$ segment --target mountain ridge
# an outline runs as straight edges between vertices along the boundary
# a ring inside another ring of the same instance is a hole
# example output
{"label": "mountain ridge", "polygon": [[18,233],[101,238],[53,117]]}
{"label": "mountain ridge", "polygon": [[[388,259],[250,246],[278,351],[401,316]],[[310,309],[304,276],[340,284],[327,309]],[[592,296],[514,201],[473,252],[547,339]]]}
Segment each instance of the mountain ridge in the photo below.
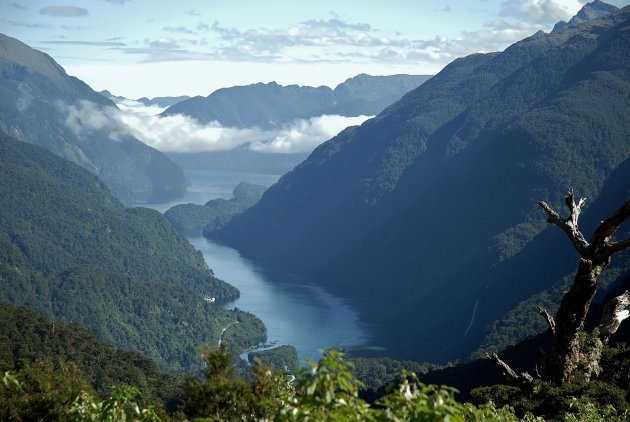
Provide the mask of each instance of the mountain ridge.
{"label": "mountain ridge", "polygon": [[[116,107],[112,102],[94,91],[82,81],[66,74],[65,70],[46,54],[33,49],[16,39],[0,34],[0,95],[4,99],[0,104],[0,130],[22,141],[42,146],[57,155],[79,164],[102,179],[121,201],[129,205],[139,200],[155,200],[175,197],[182,193],[186,182],[182,170],[163,154],[127,134],[114,139],[107,129],[103,109]],[[104,129],[85,130],[76,118],[82,111],[89,114],[91,119]],[[71,120],[74,112],[75,120]]]}
{"label": "mountain ridge", "polygon": [[178,96],[166,96],[147,98],[148,97],[143,97],[135,99],[131,99],[121,96],[114,95],[109,90],[103,90],[98,93],[116,103],[127,101],[132,101],[140,103],[146,106],[169,107],[184,100],[190,99],[191,97],[186,95]]}
{"label": "mountain ridge", "polygon": [[572,27],[609,14],[617,11],[620,9],[613,5],[608,4],[599,0],[595,0],[586,4],[580,9],[576,15],[571,18],[568,22],[562,21],[555,24],[551,32],[556,32],[561,31],[569,27]]}
{"label": "mountain ridge", "polygon": [[[562,265],[548,261],[551,256],[537,256],[554,270],[549,277],[538,271],[539,280],[531,286],[517,284],[498,277],[497,265],[503,274],[522,270],[516,259],[533,252],[525,247],[547,229],[536,202],[543,199],[560,209],[567,186],[574,186],[581,195],[597,199],[602,186],[620,164],[630,156],[629,127],[624,111],[630,106],[630,64],[625,54],[630,7],[613,14],[560,32],[529,37],[499,53],[477,54],[456,60],[424,84],[358,128],[348,129],[319,147],[307,159],[266,191],[261,201],[232,220],[215,238],[268,266],[298,274],[308,282],[318,282],[352,302],[378,331],[377,341],[393,345],[389,351],[397,357],[439,362],[463,357],[475,350],[491,324],[524,298],[557,284],[573,267],[570,254],[560,253]],[[558,236],[552,236],[555,248],[567,247]],[[505,299],[492,292],[512,292]]]}
{"label": "mountain ridge", "polygon": [[218,89],[206,97],[197,96],[174,105],[163,112],[162,115],[185,114],[203,123],[215,121],[224,126],[237,127],[257,127],[265,129],[282,126],[296,119],[305,119],[326,114],[338,114],[346,116],[374,115],[412,89],[429,79],[429,75],[404,75],[374,76],[360,74],[338,85],[334,90],[326,86],[315,87],[294,85],[282,86],[276,82],[262,83]]}

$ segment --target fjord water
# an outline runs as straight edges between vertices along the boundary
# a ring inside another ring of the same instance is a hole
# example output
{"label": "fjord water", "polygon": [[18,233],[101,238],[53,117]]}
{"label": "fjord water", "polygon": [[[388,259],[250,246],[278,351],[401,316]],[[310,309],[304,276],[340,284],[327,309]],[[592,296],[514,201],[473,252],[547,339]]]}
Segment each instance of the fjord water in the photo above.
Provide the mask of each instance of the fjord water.
{"label": "fjord water", "polygon": [[184,170],[184,174],[190,183],[187,187],[183,196],[172,201],[161,203],[138,203],[138,205],[154,209],[162,213],[175,205],[188,203],[203,204],[212,199],[221,198],[228,199],[232,197],[232,191],[237,184],[244,181],[255,184],[260,184],[266,186],[270,186],[278,180],[280,176],[247,172],[220,171],[216,170]]}
{"label": "fjord water", "polygon": [[[204,259],[216,276],[237,287],[241,293],[240,298],[223,306],[230,309],[235,307],[252,313],[260,318],[266,325],[268,332],[268,342],[275,345],[288,344],[296,347],[300,361],[307,358],[319,359],[322,350],[333,347],[354,347],[366,345],[367,335],[353,310],[341,300],[317,286],[302,284],[286,275],[269,274],[252,262],[242,257],[237,250],[215,243],[198,234],[188,238],[192,245],[203,253]],[[143,204],[162,212],[179,203],[195,203],[202,204],[217,197],[230,198],[234,187],[242,181],[269,186],[277,180],[278,176],[252,173],[217,171],[198,171],[184,171],[191,182],[184,197],[171,203],[157,204]]]}

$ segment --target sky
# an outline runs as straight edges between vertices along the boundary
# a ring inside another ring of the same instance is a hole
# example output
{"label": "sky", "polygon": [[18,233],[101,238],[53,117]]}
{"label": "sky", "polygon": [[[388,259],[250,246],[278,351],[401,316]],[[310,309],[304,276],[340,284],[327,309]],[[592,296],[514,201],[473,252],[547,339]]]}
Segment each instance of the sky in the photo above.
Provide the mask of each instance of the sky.
{"label": "sky", "polygon": [[[558,20],[567,20],[579,10],[585,0],[449,0],[438,2],[411,0],[320,0],[308,2],[233,0],[150,0],[0,0],[0,31],[52,56],[70,74],[83,80],[96,90],[108,89],[112,93],[130,98],[185,95],[208,95],[217,88],[261,82],[333,87],[358,73],[381,75],[401,73],[418,74],[434,74],[455,58],[476,52],[500,51],[512,43],[541,30],[548,32]],[[617,6],[627,5],[630,0],[610,0]]]}

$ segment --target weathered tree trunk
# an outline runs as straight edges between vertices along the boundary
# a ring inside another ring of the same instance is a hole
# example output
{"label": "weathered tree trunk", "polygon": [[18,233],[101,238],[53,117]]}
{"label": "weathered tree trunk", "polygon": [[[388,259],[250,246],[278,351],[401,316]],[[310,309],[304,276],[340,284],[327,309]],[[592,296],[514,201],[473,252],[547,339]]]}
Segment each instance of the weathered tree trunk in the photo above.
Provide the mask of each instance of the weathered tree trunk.
{"label": "weathered tree trunk", "polygon": [[613,255],[630,245],[630,239],[612,243],[612,237],[624,220],[630,216],[630,200],[625,203],[617,212],[599,225],[589,243],[578,229],[578,219],[581,209],[585,202],[585,197],[575,203],[571,188],[566,199],[571,215],[564,220],[543,201],[539,204],[547,214],[549,222],[561,228],[568,236],[581,256],[579,265],[572,285],[563,297],[559,308],[553,320],[553,336],[551,352],[547,360],[544,377],[558,383],[568,382],[578,377],[590,378],[592,372],[597,370],[601,349],[610,336],[611,332],[601,339],[599,334],[600,328],[589,334],[584,332],[584,323],[597,288],[597,278],[610,262]]}
{"label": "weathered tree trunk", "polygon": [[552,342],[552,347],[545,370],[545,376],[557,382],[567,382],[581,365],[583,349],[585,340],[580,335],[583,331],[585,319],[596,290],[597,277],[604,267],[582,259],[573,283],[569,291],[564,295],[555,317],[555,331]]}
{"label": "weathered tree trunk", "polygon": [[[579,214],[587,199],[581,198],[576,205],[572,189],[570,189],[565,200],[570,212],[570,217],[563,218],[543,201],[539,203],[548,216],[549,223],[556,225],[566,233],[581,257],[573,283],[563,297],[554,319],[546,310],[539,308],[541,314],[546,320],[552,333],[551,351],[546,360],[543,377],[558,384],[572,381],[579,377],[587,380],[599,370],[599,362],[603,347],[618,328],[622,321],[630,316],[630,290],[608,302],[604,310],[601,324],[591,333],[584,332],[584,323],[597,288],[597,278],[610,262],[614,254],[630,247],[630,238],[615,242],[611,239],[619,227],[630,215],[630,200],[626,201],[612,216],[599,224],[589,243],[578,228]],[[519,376],[504,362],[494,354],[488,355],[504,372],[511,382],[530,383],[532,378],[525,373]]]}

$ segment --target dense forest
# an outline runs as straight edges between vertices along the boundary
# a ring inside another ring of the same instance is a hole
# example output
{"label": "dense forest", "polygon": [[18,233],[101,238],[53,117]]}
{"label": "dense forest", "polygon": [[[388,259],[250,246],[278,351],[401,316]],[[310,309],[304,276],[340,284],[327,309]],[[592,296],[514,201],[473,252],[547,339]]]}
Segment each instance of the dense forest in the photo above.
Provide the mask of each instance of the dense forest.
{"label": "dense forest", "polygon": [[238,298],[239,290],[215,277],[200,255],[157,211],[141,208],[125,209],[110,193],[102,182],[77,165],[56,157],[41,148],[0,135],[0,299],[15,304],[28,306],[55,320],[83,324],[101,339],[120,348],[137,350],[155,359],[161,367],[176,369],[199,368],[202,363],[194,347],[207,341],[218,342],[224,328],[230,325],[227,335],[234,350],[243,349],[266,340],[266,331],[261,321],[253,315],[237,310],[226,310],[203,299],[214,298],[217,304]]}

